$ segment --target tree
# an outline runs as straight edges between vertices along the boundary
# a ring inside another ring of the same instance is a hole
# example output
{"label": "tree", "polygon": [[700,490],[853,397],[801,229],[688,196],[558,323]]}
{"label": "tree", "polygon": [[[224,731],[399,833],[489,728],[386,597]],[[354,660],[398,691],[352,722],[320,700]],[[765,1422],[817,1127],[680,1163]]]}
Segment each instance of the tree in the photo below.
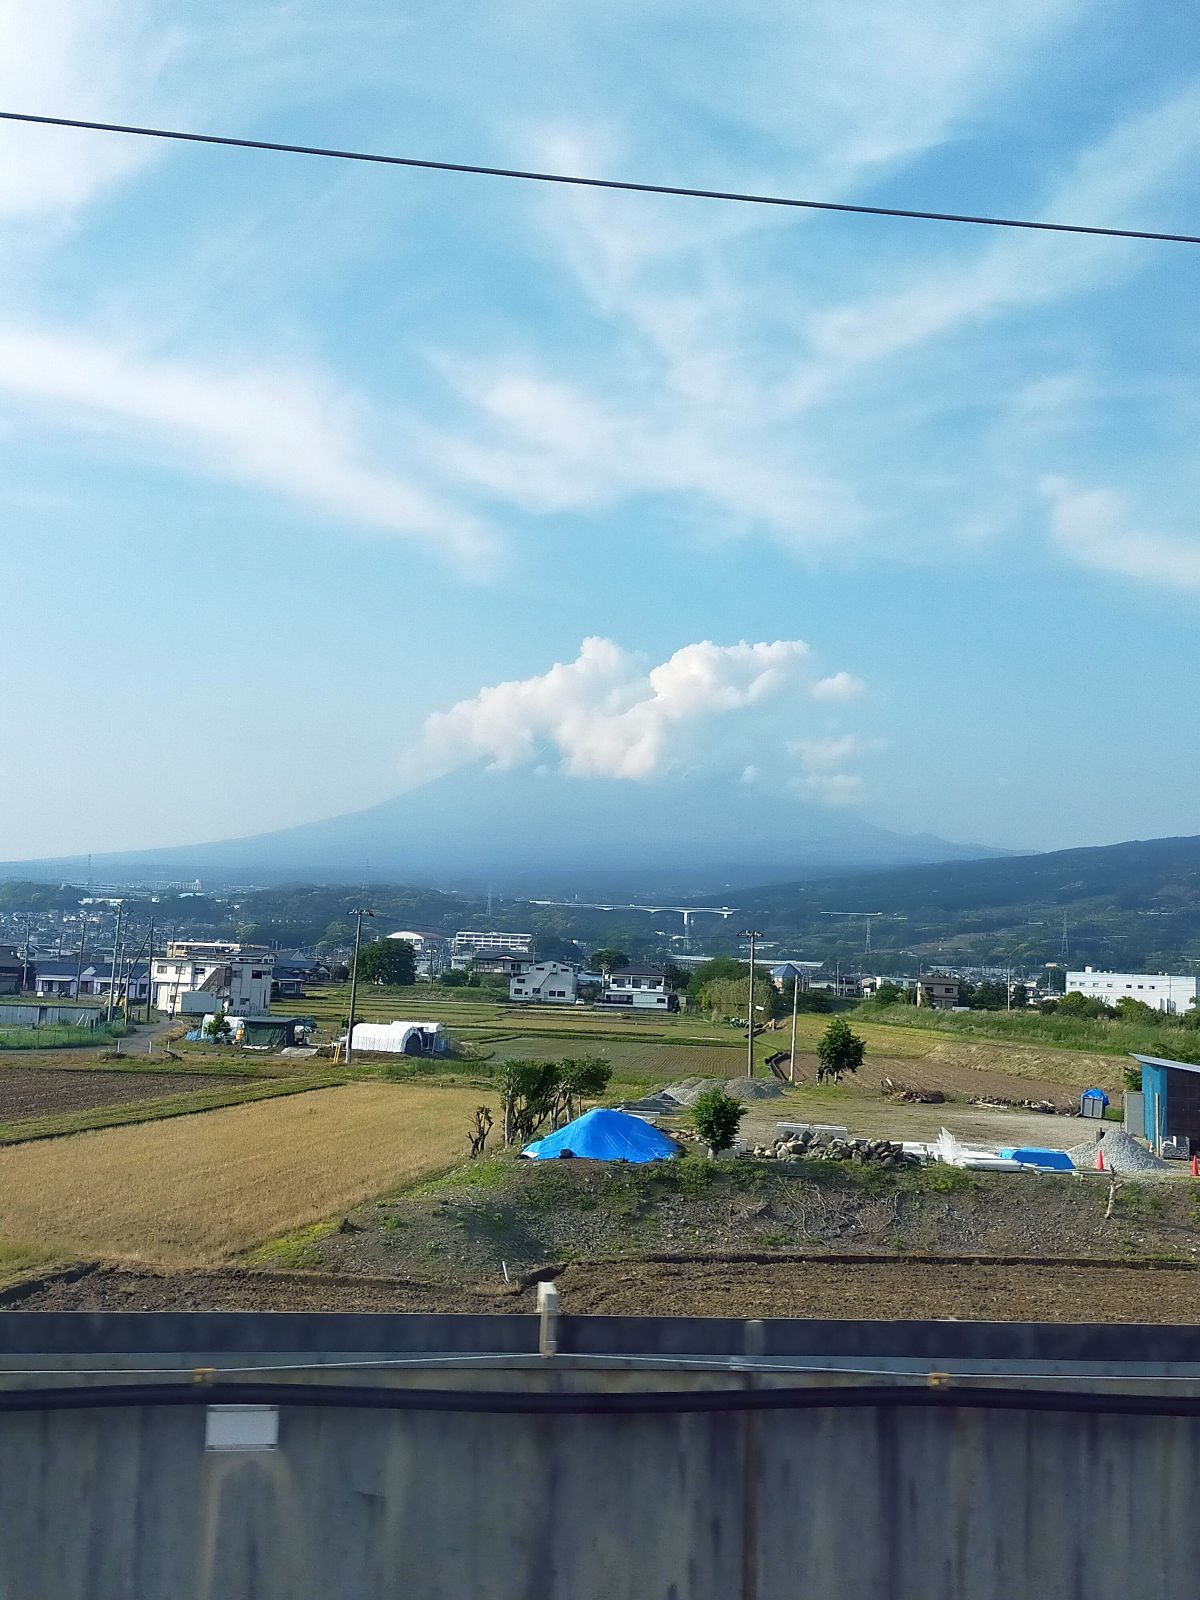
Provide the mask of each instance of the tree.
{"label": "tree", "polygon": [[689,982],[689,994],[699,997],[703,989],[711,982],[718,979],[748,978],[749,964],[730,957],[715,957],[700,964],[692,973]]}
{"label": "tree", "polygon": [[1114,1016],[1114,1012],[1100,998],[1085,996],[1081,991],[1075,990],[1064,994],[1058,1002],[1057,1008],[1058,1014],[1086,1019],[1096,1019]]}
{"label": "tree", "polygon": [[1026,985],[1019,981],[1012,986],[1010,999],[1012,1010],[1023,1010],[1027,1008],[1029,1000],[1029,994]]}
{"label": "tree", "polygon": [[358,962],[359,978],[364,981],[397,986],[411,986],[416,982],[414,949],[410,941],[385,938],[370,943],[360,950]]}
{"label": "tree", "polygon": [[828,1080],[838,1082],[845,1073],[856,1073],[863,1062],[865,1051],[865,1040],[854,1034],[844,1018],[834,1017],[817,1045],[818,1064],[817,1079],[818,1083]]}
{"label": "tree", "polygon": [[442,973],[439,981],[442,986],[455,988],[467,986],[468,976],[464,971],[452,969]]}
{"label": "tree", "polygon": [[976,987],[971,1005],[975,1009],[994,1011],[1006,1009],[1008,1001],[1008,992],[1005,984],[997,981],[983,981]]}
{"label": "tree", "polygon": [[1163,1013],[1132,996],[1127,995],[1119,997],[1115,1004],[1115,1010],[1118,1017],[1122,1021],[1139,1023],[1154,1026],[1163,1021]]}
{"label": "tree", "polygon": [[602,948],[593,952],[589,960],[589,967],[593,970],[597,970],[606,973],[629,966],[631,957],[625,952],[617,948]]}
{"label": "tree", "polygon": [[729,1095],[721,1087],[714,1087],[698,1096],[692,1107],[693,1124],[700,1138],[717,1154],[733,1145],[745,1108],[743,1104]]}
{"label": "tree", "polygon": [[505,1061],[501,1067],[500,1084],[503,1101],[504,1129],[504,1143],[507,1148],[515,1141],[523,1143],[531,1139],[540,1126],[552,1115],[560,1087],[560,1063],[517,1058]]}
{"label": "tree", "polygon": [[671,990],[677,992],[687,990],[690,984],[691,970],[667,961],[662,968],[667,987]]}
{"label": "tree", "polygon": [[205,1036],[215,1043],[227,1043],[232,1036],[232,1029],[228,1019],[223,1013],[216,1013],[209,1018],[203,1029]]}
{"label": "tree", "polygon": [[573,1120],[585,1099],[598,1099],[606,1091],[613,1072],[610,1063],[602,1057],[589,1056],[580,1058],[565,1058],[560,1064],[559,1090],[562,1107],[568,1121]]}
{"label": "tree", "polygon": [[875,1003],[882,1006],[892,1005],[903,999],[903,991],[900,986],[888,979],[879,985],[873,997]]}

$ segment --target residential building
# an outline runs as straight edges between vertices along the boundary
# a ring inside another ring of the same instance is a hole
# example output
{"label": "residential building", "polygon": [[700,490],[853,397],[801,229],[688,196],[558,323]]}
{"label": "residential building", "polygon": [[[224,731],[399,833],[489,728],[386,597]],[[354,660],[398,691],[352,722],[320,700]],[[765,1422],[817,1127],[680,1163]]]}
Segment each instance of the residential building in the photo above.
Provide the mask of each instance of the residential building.
{"label": "residential building", "polygon": [[182,948],[206,953],[172,953],[181,950],[180,943],[169,944],[166,955],[154,958],[154,1008],[172,1015],[185,1010],[193,1012],[198,1008],[196,999],[184,1001],[184,995],[202,995],[240,1015],[267,1015],[270,1009],[275,960],[272,954],[258,950],[241,950],[239,946],[189,945],[185,942]]}
{"label": "residential building", "polygon": [[0,946],[0,994],[10,995],[20,993],[25,965],[15,946]]}
{"label": "residential building", "polygon": [[1127,997],[1141,1001],[1156,1010],[1169,1014],[1187,1015],[1195,1002],[1200,1003],[1200,977],[1193,975],[1130,973],[1098,971],[1089,966],[1080,971],[1068,971],[1066,978],[1066,991],[1079,993],[1112,1005],[1120,998]]}
{"label": "residential building", "polygon": [[527,965],[510,977],[509,999],[517,1002],[573,1005],[576,1000],[576,972],[570,967],[557,961],[542,961]]}
{"label": "residential building", "polygon": [[959,1004],[959,980],[944,974],[932,974],[919,977],[916,986],[916,1003],[918,1007],[923,1006],[935,1009],[952,1010]]}
{"label": "residential building", "polygon": [[[101,997],[106,1000],[113,985],[113,963],[107,960],[85,960],[77,975],[77,957],[41,959],[32,970],[35,992],[39,997],[62,998]],[[148,996],[150,977],[148,965],[143,962],[134,967],[127,963],[117,969],[117,992],[119,998],[123,993],[130,1004],[145,1004]]]}
{"label": "residential building", "polygon": [[605,978],[601,1002],[605,1006],[619,1006],[640,1010],[674,1011],[678,1009],[678,998],[668,990],[664,973],[650,968],[628,968],[610,971]]}
{"label": "residential building", "polygon": [[416,976],[431,980],[441,976],[450,967],[451,953],[451,942],[445,935],[434,930],[402,930],[388,934],[389,939],[404,940],[412,945],[416,961]]}
{"label": "residential building", "polygon": [[473,954],[463,954],[452,958],[452,964],[455,970],[469,970],[473,972],[503,976],[510,979],[533,965],[532,957],[519,951],[505,950],[494,950]]}
{"label": "residential building", "polygon": [[530,933],[513,933],[494,931],[460,930],[454,936],[452,943],[452,952],[455,956],[493,951],[517,952],[532,958],[534,953],[534,936]]}

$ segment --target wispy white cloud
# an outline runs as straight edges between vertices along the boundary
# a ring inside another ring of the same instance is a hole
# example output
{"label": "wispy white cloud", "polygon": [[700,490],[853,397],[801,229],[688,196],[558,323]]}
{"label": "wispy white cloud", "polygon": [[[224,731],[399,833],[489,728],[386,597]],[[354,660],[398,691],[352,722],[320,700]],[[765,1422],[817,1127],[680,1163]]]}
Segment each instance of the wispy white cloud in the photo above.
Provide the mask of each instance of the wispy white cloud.
{"label": "wispy white cloud", "polygon": [[1126,497],[1109,489],[1080,487],[1062,478],[1046,478],[1040,486],[1049,504],[1051,533],[1057,548],[1080,565],[1121,577],[1181,590],[1200,590],[1200,534],[1165,534],[1145,525],[1145,515],[1130,504]]}
{"label": "wispy white cloud", "polygon": [[[588,638],[574,661],[556,664],[544,674],[494,685],[428,719],[415,765],[422,778],[481,761],[502,769],[536,765],[553,766],[569,777],[644,780],[717,759],[750,782],[758,769],[745,761],[765,732],[768,744],[779,743],[780,697],[812,680],[810,647],[798,640],[720,645],[707,641],[687,645],[654,667],[605,638]],[[773,711],[760,717],[739,717],[730,731],[731,714],[752,712],[773,702]],[[794,711],[789,701],[781,715],[789,724]]]}
{"label": "wispy white cloud", "polygon": [[812,687],[810,693],[815,700],[834,703],[847,701],[858,697],[865,693],[866,687],[864,680],[844,670],[820,679]]}
{"label": "wispy white cloud", "polygon": [[84,430],[106,428],[210,476],[270,491],[351,523],[397,535],[435,541],[456,562],[473,571],[494,542],[483,525],[400,476],[367,461],[360,439],[368,429],[359,405],[322,377],[305,372],[221,367],[157,360],[133,349],[79,335],[0,327],[0,396],[20,401],[59,428],[67,421]]}
{"label": "wispy white cloud", "polygon": [[[100,120],[132,119],[149,104],[146,90],[162,60],[166,35],[153,33],[146,25],[146,7],[138,0],[19,0],[0,0],[0,106],[6,109]],[[5,123],[0,126],[0,222],[36,218],[62,218],[153,159],[154,151],[145,142],[77,131]]]}

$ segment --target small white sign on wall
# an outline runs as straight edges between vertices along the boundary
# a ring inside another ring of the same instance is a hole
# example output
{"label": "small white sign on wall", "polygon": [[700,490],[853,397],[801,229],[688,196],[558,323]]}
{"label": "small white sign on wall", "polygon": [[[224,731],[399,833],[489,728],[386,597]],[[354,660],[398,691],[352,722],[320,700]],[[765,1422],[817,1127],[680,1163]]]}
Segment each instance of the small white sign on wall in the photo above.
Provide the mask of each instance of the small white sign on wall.
{"label": "small white sign on wall", "polygon": [[205,1449],[212,1451],[235,1452],[273,1450],[278,1447],[278,1407],[262,1405],[231,1405],[211,1405],[207,1407]]}

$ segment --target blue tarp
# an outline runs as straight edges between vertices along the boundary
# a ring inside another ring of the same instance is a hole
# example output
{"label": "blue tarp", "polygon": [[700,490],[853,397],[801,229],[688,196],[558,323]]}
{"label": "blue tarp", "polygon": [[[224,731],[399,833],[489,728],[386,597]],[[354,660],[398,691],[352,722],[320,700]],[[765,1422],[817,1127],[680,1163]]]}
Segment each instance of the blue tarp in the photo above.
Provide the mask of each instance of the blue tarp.
{"label": "blue tarp", "polygon": [[1051,1171],[1073,1171],[1075,1163],[1066,1151],[1035,1147],[1001,1149],[1000,1155],[1030,1165]]}
{"label": "blue tarp", "polygon": [[1081,1096],[1081,1100],[1099,1100],[1105,1109],[1110,1105],[1109,1097],[1103,1090],[1098,1088],[1093,1088],[1085,1090]]}
{"label": "blue tarp", "polygon": [[522,1155],[537,1159],[558,1158],[565,1152],[582,1159],[644,1163],[673,1157],[679,1153],[676,1143],[645,1121],[628,1113],[596,1107],[559,1130],[527,1146]]}

